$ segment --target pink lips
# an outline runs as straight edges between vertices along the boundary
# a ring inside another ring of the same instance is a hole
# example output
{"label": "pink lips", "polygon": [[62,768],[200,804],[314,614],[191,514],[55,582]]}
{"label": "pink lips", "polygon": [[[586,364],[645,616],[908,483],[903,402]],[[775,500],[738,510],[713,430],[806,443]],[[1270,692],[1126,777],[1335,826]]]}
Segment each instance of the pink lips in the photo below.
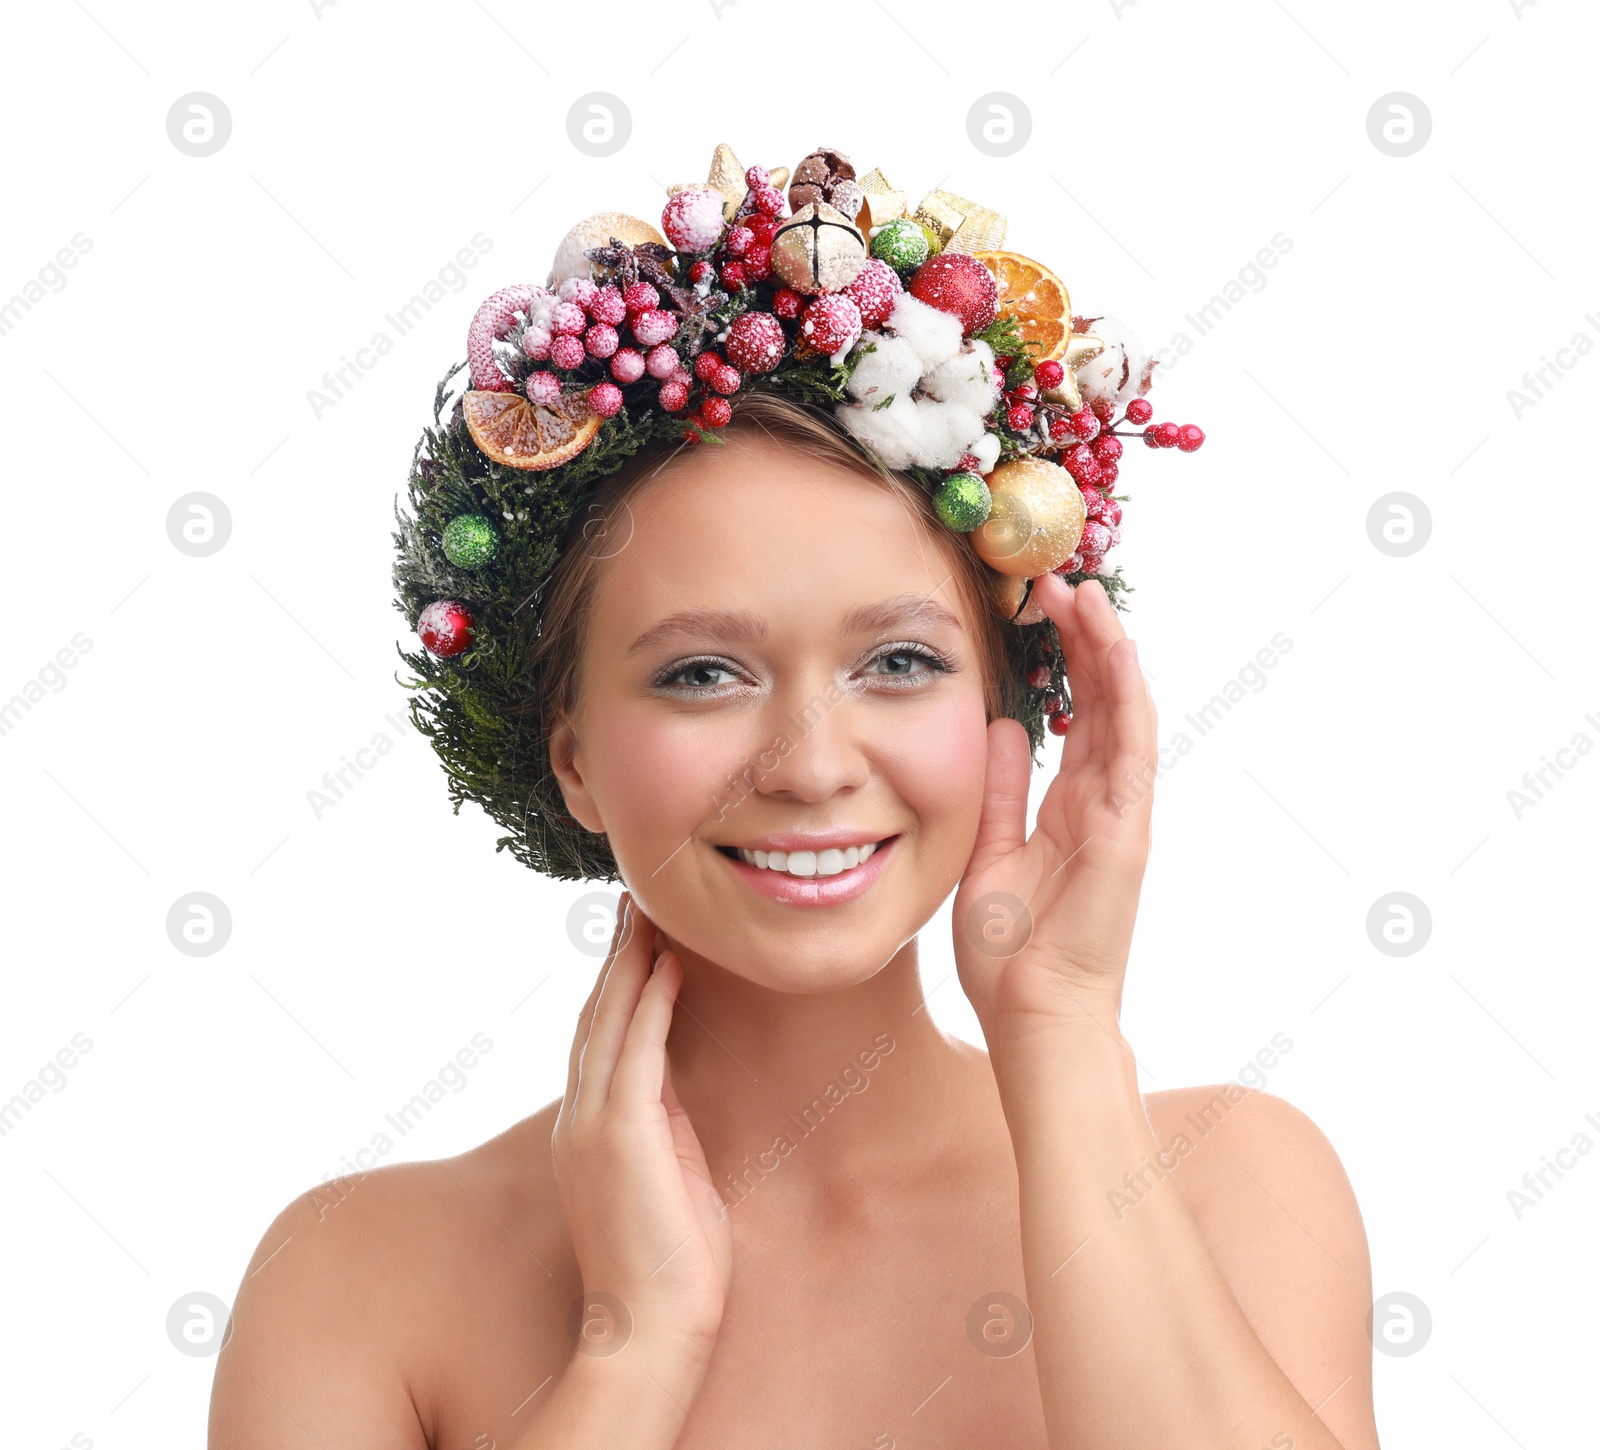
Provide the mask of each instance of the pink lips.
{"label": "pink lips", "polygon": [[782,872],[762,869],[722,852],[717,853],[755,890],[782,904],[805,907],[829,906],[855,899],[869,890],[882,872],[884,861],[900,838],[896,835],[879,846],[864,864],[829,877],[797,878]]}

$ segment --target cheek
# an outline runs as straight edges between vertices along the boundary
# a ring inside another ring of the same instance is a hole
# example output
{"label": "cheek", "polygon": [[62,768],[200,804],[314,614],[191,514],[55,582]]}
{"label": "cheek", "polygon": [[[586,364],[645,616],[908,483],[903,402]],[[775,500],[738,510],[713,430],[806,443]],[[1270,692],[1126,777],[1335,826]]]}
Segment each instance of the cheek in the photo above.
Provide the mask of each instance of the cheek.
{"label": "cheek", "polygon": [[591,726],[587,747],[587,762],[595,777],[596,796],[614,853],[637,872],[641,855],[656,852],[663,857],[713,809],[713,795],[723,778],[717,772],[721,754],[709,748],[705,724],[687,719],[664,719],[657,710],[610,709],[598,729]]}
{"label": "cheek", "polygon": [[982,699],[975,696],[964,696],[907,718],[896,732],[894,782],[897,792],[917,813],[924,836],[955,840],[975,837],[986,770],[987,730]]}

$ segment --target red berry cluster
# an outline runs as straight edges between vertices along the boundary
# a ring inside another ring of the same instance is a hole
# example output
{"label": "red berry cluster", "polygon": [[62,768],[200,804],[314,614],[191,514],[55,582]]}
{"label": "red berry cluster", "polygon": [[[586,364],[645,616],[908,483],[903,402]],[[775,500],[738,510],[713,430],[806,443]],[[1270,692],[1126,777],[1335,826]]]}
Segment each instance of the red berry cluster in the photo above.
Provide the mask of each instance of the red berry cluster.
{"label": "red berry cluster", "polygon": [[[1062,697],[1052,691],[1044,696],[1041,705],[1048,729],[1056,735],[1065,735],[1072,715],[1063,708]],[[1028,685],[1035,690],[1048,689],[1052,679],[1052,668],[1051,661],[1055,656],[1052,648],[1047,641],[1041,638],[1040,642],[1048,657],[1035,659],[1029,669],[1026,677]]]}

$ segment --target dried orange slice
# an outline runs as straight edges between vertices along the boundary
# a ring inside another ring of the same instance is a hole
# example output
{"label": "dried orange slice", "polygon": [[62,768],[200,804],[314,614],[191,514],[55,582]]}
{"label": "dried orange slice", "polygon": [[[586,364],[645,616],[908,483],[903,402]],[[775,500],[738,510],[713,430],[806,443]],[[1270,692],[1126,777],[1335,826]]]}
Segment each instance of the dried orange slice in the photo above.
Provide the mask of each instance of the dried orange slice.
{"label": "dried orange slice", "polygon": [[578,395],[566,394],[555,404],[534,404],[518,393],[471,390],[462,395],[463,416],[474,442],[487,456],[502,464],[522,470],[550,470],[586,449],[600,428],[601,420]]}
{"label": "dried orange slice", "polygon": [[1060,359],[1066,353],[1071,333],[1071,309],[1067,289],[1061,279],[1041,264],[1023,255],[1007,251],[987,251],[973,254],[994,274],[998,286],[1000,309],[1017,317],[1023,337],[1040,345],[1040,350],[1033,360]]}

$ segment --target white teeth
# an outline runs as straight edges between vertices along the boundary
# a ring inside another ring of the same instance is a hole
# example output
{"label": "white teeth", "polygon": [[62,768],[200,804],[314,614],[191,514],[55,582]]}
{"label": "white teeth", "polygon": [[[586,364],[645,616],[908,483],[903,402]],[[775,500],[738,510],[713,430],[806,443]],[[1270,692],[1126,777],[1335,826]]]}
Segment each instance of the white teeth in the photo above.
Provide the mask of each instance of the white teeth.
{"label": "white teeth", "polygon": [[870,843],[859,847],[829,848],[820,852],[804,851],[787,852],[737,849],[741,860],[760,869],[779,871],[800,878],[827,877],[852,869],[868,859],[877,849],[877,843]]}

